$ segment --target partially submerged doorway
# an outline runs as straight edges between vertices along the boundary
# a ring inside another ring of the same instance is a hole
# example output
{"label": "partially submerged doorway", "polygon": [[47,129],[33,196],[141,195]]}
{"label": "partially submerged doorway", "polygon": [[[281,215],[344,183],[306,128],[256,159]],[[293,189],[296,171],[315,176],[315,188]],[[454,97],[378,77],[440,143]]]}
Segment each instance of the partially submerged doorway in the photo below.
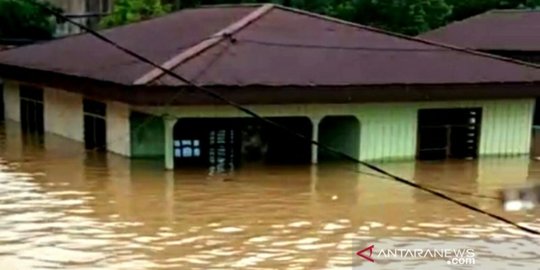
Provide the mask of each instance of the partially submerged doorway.
{"label": "partially submerged doorway", "polygon": [[478,150],[481,122],[481,116],[482,112],[481,108],[460,108],[458,109],[422,109],[418,111],[418,129],[417,158],[424,160],[434,160],[450,158],[463,159],[478,157]]}
{"label": "partially submerged doorway", "polygon": [[106,132],[107,134],[106,119],[106,104],[101,102],[87,99],[84,99],[83,102],[84,124],[84,136],[85,148],[88,150],[101,151],[105,151],[107,147]]}
{"label": "partially submerged doorway", "polygon": [[[354,116],[328,116],[323,118],[319,124],[319,142],[334,149],[346,154],[351,157],[357,158],[359,157],[360,127],[360,121]],[[321,147],[318,150],[318,158],[319,162],[330,161],[345,161],[344,157],[333,152],[328,151]]]}

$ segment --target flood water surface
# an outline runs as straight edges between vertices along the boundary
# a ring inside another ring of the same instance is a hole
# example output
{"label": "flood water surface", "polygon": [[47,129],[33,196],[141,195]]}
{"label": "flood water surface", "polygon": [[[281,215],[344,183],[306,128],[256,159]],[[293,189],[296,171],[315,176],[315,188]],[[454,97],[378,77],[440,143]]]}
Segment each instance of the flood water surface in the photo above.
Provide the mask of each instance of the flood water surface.
{"label": "flood water surface", "polygon": [[[540,240],[500,222],[399,183],[357,171],[370,172],[365,168],[342,164],[311,166],[248,166],[227,175],[213,174],[207,170],[198,169],[165,172],[160,161],[132,161],[113,155],[85,154],[80,145],[48,134],[44,144],[21,140],[17,131],[2,128],[0,170],[0,269],[354,269],[475,269],[538,269],[540,262]],[[540,181],[540,163],[523,158],[490,158],[472,161],[381,163],[377,164],[397,175],[446,191],[463,191],[495,197],[499,189]],[[387,258],[375,257],[383,248],[455,248],[474,249],[475,265],[452,265],[438,258]],[[540,210],[505,213],[497,200],[447,193],[470,204],[513,220],[540,231]],[[355,252],[374,244],[374,263],[358,257]]]}

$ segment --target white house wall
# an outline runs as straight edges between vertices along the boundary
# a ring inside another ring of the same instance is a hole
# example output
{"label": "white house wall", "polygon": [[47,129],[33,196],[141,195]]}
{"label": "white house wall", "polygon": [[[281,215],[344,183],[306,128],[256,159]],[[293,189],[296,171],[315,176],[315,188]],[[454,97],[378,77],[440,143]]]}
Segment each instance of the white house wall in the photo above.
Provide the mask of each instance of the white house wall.
{"label": "white house wall", "polygon": [[82,95],[54,89],[49,88],[45,89],[43,94],[44,98],[44,117],[45,131],[68,138],[76,141],[83,142],[84,140],[82,101]]}
{"label": "white house wall", "polygon": [[[83,96],[78,94],[56,89],[45,88],[43,93],[44,97],[44,127],[46,132],[55,134],[73,140],[80,142],[84,142],[84,127]],[[107,102],[106,122],[107,130],[107,150],[114,153],[126,156],[130,156],[130,125],[129,118],[130,110],[128,105],[116,102]],[[5,117],[10,120],[20,122],[20,107],[19,84],[13,81],[5,81],[4,86]]]}
{"label": "white house wall", "polygon": [[130,109],[128,105],[122,103],[114,102],[108,102],[107,105],[107,147],[109,151],[122,155],[126,156],[130,156],[131,145],[130,142],[130,120],[129,122]]}
{"label": "white house wall", "polygon": [[[532,120],[534,109],[534,99],[512,99],[504,100],[453,101],[439,102],[376,103],[358,104],[277,105],[266,105],[248,106],[252,110],[264,117],[295,116],[306,116],[317,122],[325,116],[333,115],[338,116],[356,116],[360,122],[360,158],[364,160],[385,160],[408,159],[414,158],[416,154],[418,110],[430,108],[464,108],[477,107],[482,108],[482,124],[479,151],[479,155],[511,155],[528,154],[530,150]],[[171,116],[181,118],[206,117],[210,118],[231,117],[247,117],[244,113],[227,106],[181,106],[169,108],[168,112]],[[140,107],[136,110],[157,114],[163,114],[163,108],[157,109]]]}
{"label": "white house wall", "polygon": [[[347,104],[271,105],[248,106],[254,111],[265,117],[294,116],[303,116],[311,118],[315,123],[326,116],[355,116],[360,122],[360,141],[359,158],[366,160],[379,160],[412,159],[416,154],[418,110],[428,108],[458,108],[477,107],[482,108],[482,117],[479,155],[513,155],[526,154],[530,152],[531,131],[534,108],[534,99],[525,99],[427,102]],[[82,99],[80,95],[54,89],[44,89],[45,116],[45,130],[78,141],[83,141],[83,124]],[[116,102],[107,102],[107,147],[109,151],[126,156],[130,156],[130,106]],[[209,118],[230,117],[248,117],[241,112],[228,106],[177,106],[166,108],[168,114],[176,118],[205,117]],[[4,92],[6,118],[20,122],[19,107],[19,91],[16,83],[7,81]],[[136,107],[135,110],[161,116],[165,112],[165,108],[154,108]]]}
{"label": "white house wall", "polygon": [[4,97],[4,102],[5,118],[11,120],[19,122],[20,120],[20,103],[19,88],[17,83],[10,81],[4,81],[4,92],[3,90]]}

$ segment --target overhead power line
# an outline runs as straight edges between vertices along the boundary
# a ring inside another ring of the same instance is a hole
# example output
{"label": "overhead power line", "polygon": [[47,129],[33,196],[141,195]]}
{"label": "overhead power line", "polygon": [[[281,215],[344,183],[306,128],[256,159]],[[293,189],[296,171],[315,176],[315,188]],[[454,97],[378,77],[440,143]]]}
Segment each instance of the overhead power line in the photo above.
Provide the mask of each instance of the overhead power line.
{"label": "overhead power line", "polygon": [[99,33],[83,25],[68,18],[39,2],[34,2],[52,14],[73,24],[88,32],[90,34],[140,61],[148,64],[158,69],[164,73],[185,83],[191,86],[205,94],[215,99],[231,106],[242,112],[257,119],[262,122],[279,129],[302,140],[308,141],[312,144],[316,145],[322,149],[335,154],[350,162],[358,163],[372,170],[388,177],[392,180],[423,191],[450,202],[470,210],[492,218],[513,226],[525,232],[536,235],[540,235],[540,231],[535,230],[521,225],[506,218],[483,210],[479,208],[451,197],[443,193],[385,171],[385,170],[369,163],[360,160],[334,148],[320,143],[311,139],[300,133],[280,124],[263,117],[239,104],[224,97],[210,89],[200,86],[168,69],[161,66],[131,50],[122,46]]}
{"label": "overhead power line", "polygon": [[294,48],[305,49],[335,50],[361,51],[382,52],[442,52],[455,53],[455,51],[445,48],[410,48],[386,47],[364,46],[346,46],[330,45],[318,44],[296,43],[279,42],[262,40],[243,38],[236,38],[235,36],[234,40],[241,43],[255,44],[258,45],[276,47]]}

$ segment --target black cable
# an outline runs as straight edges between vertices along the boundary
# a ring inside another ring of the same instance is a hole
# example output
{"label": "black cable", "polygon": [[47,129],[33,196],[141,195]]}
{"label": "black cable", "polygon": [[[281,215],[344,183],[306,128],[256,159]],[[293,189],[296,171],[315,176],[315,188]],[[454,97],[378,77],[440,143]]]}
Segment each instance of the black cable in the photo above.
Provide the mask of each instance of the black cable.
{"label": "black cable", "polygon": [[51,9],[42,3],[37,2],[35,3],[52,14],[73,24],[84,30],[90,34],[129,55],[160,70],[164,73],[177,79],[195,88],[209,96],[233,107],[240,111],[261,121],[262,122],[288,133],[298,138],[309,141],[312,144],[337,155],[348,161],[361,164],[374,171],[383,174],[400,183],[422,190],[440,198],[448,201],[470,210],[487,216],[513,226],[523,231],[540,236],[540,231],[528,228],[503,217],[483,210],[474,206],[458,200],[438,191],[426,187],[395,175],[369,163],[360,160],[329,146],[324,145],[307,137],[300,133],[290,129],[280,124],[263,117],[235,102],[227,99],[214,91],[198,85],[183,77],[122,46],[118,44],[97,32],[81,24],[74,21]]}
{"label": "black cable", "polygon": [[235,38],[236,41],[241,42],[249,43],[266,46],[295,48],[310,49],[344,50],[361,51],[370,51],[393,52],[431,52],[429,51],[438,52],[456,52],[445,48],[401,48],[379,47],[355,46],[339,46],[325,45],[313,44],[291,43],[276,42],[251,39],[243,38]]}
{"label": "black cable", "polygon": [[[481,198],[482,199],[498,200],[502,199],[500,197],[492,196],[470,192],[459,190],[452,189],[448,189],[437,187],[427,185],[423,185],[426,187],[435,190],[464,195],[471,197]],[[384,175],[367,172],[360,170],[355,170],[356,173],[362,174],[377,178],[384,179],[392,179],[389,177]]]}
{"label": "black cable", "polygon": [[207,64],[197,72],[198,73],[194,75],[192,81],[196,81],[206,73],[210,68],[212,66],[228,51],[230,46],[230,42],[227,42],[221,50],[214,55],[216,56],[212,58],[214,59],[209,60]]}
{"label": "black cable", "polygon": [[[143,127],[147,125],[154,120],[162,117],[165,115],[154,115],[149,117],[148,117],[139,125],[132,131],[135,134],[139,132]],[[179,92],[175,94],[166,102],[164,102],[162,106],[166,106],[173,102],[182,95],[182,91],[177,91]],[[213,63],[219,59],[228,48],[228,44],[227,46],[223,47],[220,52],[217,53],[213,59],[208,62]],[[193,44],[197,44],[203,41],[211,38],[215,38],[217,36],[211,36],[202,39]],[[210,64],[201,69],[199,73],[204,73],[210,66]],[[123,136],[119,136],[118,140],[124,139],[124,137]],[[116,139],[108,142],[109,143],[114,142],[118,139]],[[186,46],[186,48],[193,47],[191,46]],[[92,149],[88,149],[87,151],[92,151]],[[100,147],[96,147],[94,150],[99,148]]]}

